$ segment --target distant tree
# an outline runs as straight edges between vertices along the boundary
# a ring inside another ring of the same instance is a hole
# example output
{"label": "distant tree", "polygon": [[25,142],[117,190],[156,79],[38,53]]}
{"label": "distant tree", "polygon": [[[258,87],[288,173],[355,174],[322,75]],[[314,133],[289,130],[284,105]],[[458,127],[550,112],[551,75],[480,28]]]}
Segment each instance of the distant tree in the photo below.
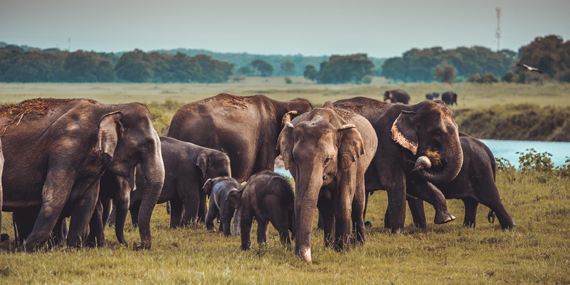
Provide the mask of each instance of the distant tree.
{"label": "distant tree", "polygon": [[67,74],[66,81],[71,82],[98,82],[96,74],[98,67],[96,61],[91,54],[79,50],[75,52],[70,53],[65,60],[64,64],[64,68]]}
{"label": "distant tree", "polygon": [[291,78],[289,77],[285,77],[284,79],[286,84],[291,84],[292,82]]}
{"label": "distant tree", "polygon": [[498,78],[493,74],[489,72],[485,72],[481,77],[479,83],[495,83],[499,82]]}
{"label": "distant tree", "polygon": [[240,68],[239,68],[237,72],[239,74],[247,76],[250,76],[254,74],[254,70],[248,66],[244,66]]}
{"label": "distant tree", "polygon": [[280,63],[281,73],[284,75],[293,75],[295,72],[295,65],[293,62],[288,61]]}
{"label": "distant tree", "polygon": [[347,83],[352,82],[350,83],[360,84],[365,76],[374,74],[374,64],[368,59],[366,54],[356,54],[352,55],[343,56],[335,55],[331,56],[327,62],[322,62],[317,78],[318,83],[332,84]]}
{"label": "distant tree", "polygon": [[[535,67],[542,71],[545,76],[552,78],[557,78],[557,73],[563,73],[570,68],[570,41],[563,42],[562,36],[550,35],[545,37],[538,37],[528,45],[522,48],[522,54],[519,62]],[[517,69],[517,74],[527,73],[529,72],[522,69]],[[524,81],[529,82],[528,78]]]}
{"label": "distant tree", "polygon": [[135,49],[134,51],[123,54],[119,60],[114,68],[117,75],[118,79],[133,82],[147,82],[152,78],[153,74],[152,69],[152,65],[148,56],[142,50]]}
{"label": "distant tree", "polygon": [[306,66],[305,69],[304,74],[303,72],[304,77],[312,81],[315,81],[318,75],[318,73],[314,66],[310,64]]}
{"label": "distant tree", "polygon": [[468,78],[467,82],[475,83],[479,83],[480,79],[481,81],[481,76],[477,73],[476,73],[472,75]]}
{"label": "distant tree", "polygon": [[363,77],[362,82],[364,84],[370,84],[372,82],[373,76],[371,75],[367,75]]}
{"label": "distant tree", "polygon": [[259,72],[262,77],[267,77],[272,75],[273,71],[273,66],[270,64],[260,59],[255,59],[257,60],[252,61],[251,65]]}
{"label": "distant tree", "polygon": [[441,65],[437,65],[435,68],[434,73],[434,77],[438,79],[442,82],[451,84],[455,82],[455,78],[456,70],[453,66],[448,64],[447,61],[443,61]]}
{"label": "distant tree", "polygon": [[509,71],[505,73],[502,78],[501,81],[505,82],[510,83],[515,81],[515,77],[516,75],[513,71]]}

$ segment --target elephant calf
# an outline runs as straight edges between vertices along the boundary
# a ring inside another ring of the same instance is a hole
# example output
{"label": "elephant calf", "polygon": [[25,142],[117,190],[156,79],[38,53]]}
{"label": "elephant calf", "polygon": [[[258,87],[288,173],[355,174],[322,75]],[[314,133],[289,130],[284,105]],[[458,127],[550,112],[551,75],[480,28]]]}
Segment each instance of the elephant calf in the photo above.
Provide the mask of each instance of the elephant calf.
{"label": "elephant calf", "polygon": [[234,213],[234,209],[228,202],[228,197],[232,190],[237,192],[240,186],[236,180],[230,177],[220,177],[207,180],[203,187],[204,192],[210,196],[210,203],[205,223],[206,225],[207,232],[214,232],[215,230],[214,222],[218,216],[221,222],[219,230],[223,232],[225,236],[229,236],[231,228],[230,224]]}
{"label": "elephant calf", "polygon": [[234,190],[229,193],[227,199],[239,214],[240,218],[241,237],[242,241],[241,249],[248,251],[251,247],[250,235],[253,217],[258,221],[257,239],[259,245],[267,241],[267,228],[269,221],[278,230],[281,242],[288,245],[290,244],[289,231],[290,229],[293,239],[295,235],[294,222],[294,195],[291,186],[285,178],[277,174],[270,171],[264,171],[250,177],[244,189],[238,191]]}

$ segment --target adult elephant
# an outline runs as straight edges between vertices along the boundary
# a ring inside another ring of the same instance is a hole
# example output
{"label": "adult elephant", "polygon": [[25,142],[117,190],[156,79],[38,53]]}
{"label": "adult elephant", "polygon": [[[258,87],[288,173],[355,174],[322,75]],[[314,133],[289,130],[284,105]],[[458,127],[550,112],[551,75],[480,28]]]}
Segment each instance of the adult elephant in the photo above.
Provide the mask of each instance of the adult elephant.
{"label": "adult elephant", "polygon": [[[2,212],[3,198],[3,194],[2,181],[1,181],[4,163],[4,156],[2,150],[2,144],[0,140],[0,233],[1,233],[2,225]],[[0,242],[4,241],[9,239],[9,235],[7,234],[0,234]]]}
{"label": "adult elephant", "polygon": [[[206,200],[206,194],[202,189],[203,185],[211,178],[231,176],[230,160],[228,156],[220,151],[200,146],[168,137],[160,137],[163,158],[166,174],[165,180],[162,192],[157,202],[159,204],[169,201],[171,206],[171,215],[170,228],[175,228],[180,226],[184,226],[197,221],[200,200]],[[136,185],[136,191],[132,192],[130,202],[130,212],[133,220],[133,224],[137,225],[141,204],[147,190],[147,186],[143,174],[137,172]]]}
{"label": "adult elephant", "polygon": [[[438,156],[442,167],[436,171],[429,169],[421,169],[417,171],[418,175],[424,179],[416,183],[447,183],[454,179],[460,171],[463,161],[463,157],[457,125],[453,119],[449,108],[439,100],[433,101],[426,101],[413,105],[388,104],[377,100],[361,97],[336,101],[333,106],[353,111],[361,115],[370,121],[378,138],[378,148],[375,156],[366,174],[366,191],[385,189],[388,193],[391,232],[396,232],[403,229],[405,220],[405,204],[414,164],[419,157],[425,155]],[[456,219],[447,210],[446,202],[441,192],[435,191],[410,193],[417,197],[431,202],[436,208],[436,223],[443,223]]]}
{"label": "adult elephant", "polygon": [[446,92],[441,95],[442,99],[448,106],[452,106],[453,104],[457,105],[457,94],[453,92],[447,91],[449,92]]}
{"label": "adult elephant", "polygon": [[164,181],[164,169],[158,136],[152,125],[151,114],[144,105],[137,103],[118,105],[109,105],[86,99],[33,99],[0,108],[0,128],[3,132],[2,139],[6,166],[3,178],[4,185],[4,211],[12,211],[21,209],[38,207],[39,211],[34,221],[34,226],[21,249],[32,250],[42,245],[48,238],[60,216],[72,216],[67,240],[68,246],[79,246],[86,233],[87,225],[93,213],[99,194],[100,179],[104,171],[110,171],[126,178],[137,164],[141,164],[150,188],[143,202],[144,214],[140,215],[139,219],[142,248],[151,248],[150,219]]}
{"label": "adult elephant", "polygon": [[388,100],[389,98],[391,101],[391,103],[396,103],[400,102],[404,104],[409,104],[410,99],[410,95],[406,92],[403,90],[400,89],[396,90],[387,90],[384,94],[384,101]]}
{"label": "adult elephant", "polygon": [[[479,140],[468,135],[460,133],[460,140],[464,158],[461,170],[455,179],[448,183],[437,183],[433,184],[413,183],[414,187],[424,187],[424,189],[418,189],[418,191],[431,191],[427,187],[436,187],[444,194],[446,199],[462,199],[465,206],[465,216],[463,224],[465,227],[476,226],[476,216],[478,204],[480,203],[488,207],[497,215],[502,229],[510,229],[515,227],[515,223],[502,204],[498,189],[495,180],[495,159],[490,149],[483,143]],[[438,167],[427,157],[422,157],[422,159],[418,159],[416,168],[429,169],[433,167]],[[416,222],[425,224],[425,217],[422,207],[414,208],[410,206],[411,211],[419,212],[415,216],[420,217],[424,217],[423,221]],[[422,178],[416,177],[415,181]]]}
{"label": "adult elephant", "polygon": [[356,237],[358,241],[365,243],[363,214],[365,205],[365,172],[374,156],[378,143],[373,127],[365,118],[349,111],[333,107],[332,102],[328,102],[322,107],[297,117],[291,123],[289,114],[283,117],[284,127],[280,134],[277,147],[280,151],[286,168],[290,171],[295,181],[296,190],[294,203],[296,235],[295,254],[300,256],[306,262],[311,263],[311,239],[315,209],[318,208],[323,218],[325,246],[334,241],[335,249],[342,249],[348,246],[351,229],[351,218],[355,225]]}
{"label": "adult elephant", "polygon": [[[191,143],[225,152],[230,158],[232,173],[233,177],[240,183],[246,180],[253,174],[263,170],[273,170],[277,153],[275,148],[281,127],[282,118],[288,111],[296,111],[300,114],[312,110],[311,104],[306,99],[297,99],[286,102],[280,102],[269,98],[263,95],[247,96],[238,96],[227,94],[220,94],[213,97],[187,104],[178,110],[173,117],[167,136]],[[199,219],[203,220],[206,213],[206,199],[200,199]]]}

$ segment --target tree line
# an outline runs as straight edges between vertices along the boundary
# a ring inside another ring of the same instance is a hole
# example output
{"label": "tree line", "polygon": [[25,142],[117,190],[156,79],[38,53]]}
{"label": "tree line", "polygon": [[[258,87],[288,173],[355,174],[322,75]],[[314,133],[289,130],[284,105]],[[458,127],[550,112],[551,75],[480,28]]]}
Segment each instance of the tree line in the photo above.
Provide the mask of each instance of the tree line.
{"label": "tree line", "polygon": [[230,75],[232,75],[233,64],[213,59],[209,56],[201,54],[192,57],[182,53],[173,54],[154,52],[146,53],[137,49],[130,52],[123,53],[120,57],[112,53],[89,52],[80,50],[74,52],[62,51],[58,49],[50,49],[42,50],[30,49],[26,51],[16,46],[8,45],[0,48],[0,82],[154,82],[158,83],[175,82],[191,82],[210,83],[227,82]]}

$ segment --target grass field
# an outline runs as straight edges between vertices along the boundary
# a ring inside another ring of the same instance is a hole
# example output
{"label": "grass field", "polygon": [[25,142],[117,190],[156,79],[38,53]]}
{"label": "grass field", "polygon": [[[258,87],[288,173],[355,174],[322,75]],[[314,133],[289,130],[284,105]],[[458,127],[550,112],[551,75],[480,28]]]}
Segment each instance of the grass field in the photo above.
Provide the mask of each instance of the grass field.
{"label": "grass field", "polygon": [[[308,265],[293,256],[292,252],[279,244],[276,231],[271,227],[268,245],[260,247],[254,242],[254,251],[241,252],[239,237],[223,237],[220,233],[207,234],[203,224],[184,229],[169,230],[164,204],[156,207],[152,220],[153,249],[136,252],[120,246],[116,240],[113,229],[106,228],[107,247],[103,248],[70,249],[59,247],[30,254],[16,252],[13,244],[6,242],[0,244],[0,284],[71,283],[103,284],[107,283],[216,284],[318,283],[351,284],[471,284],[510,283],[570,284],[570,180],[547,173],[510,171],[497,173],[497,182],[504,204],[517,225],[516,230],[503,232],[498,224],[489,224],[486,220],[488,209],[483,206],[479,208],[477,228],[462,228],[463,206],[460,200],[449,200],[450,211],[458,220],[445,225],[428,224],[428,230],[420,230],[412,226],[409,212],[404,234],[393,235],[382,227],[387,201],[385,192],[378,192],[371,197],[367,219],[372,221],[373,227],[367,230],[367,243],[342,253],[323,247],[323,231],[313,231],[313,264]],[[475,108],[507,103],[535,103],[541,105],[570,106],[570,84],[523,85],[509,84],[477,85],[465,83],[450,86],[446,84],[410,84],[395,86],[376,80],[370,86],[338,85],[316,85],[295,77],[294,84],[285,85],[283,78],[252,78],[243,83],[217,84],[0,84],[0,102],[15,102],[38,97],[85,97],[108,103],[117,103],[134,101],[149,103],[155,117],[162,116],[156,123],[158,129],[162,128],[182,102],[189,102],[224,92],[240,95],[264,94],[281,101],[303,96],[317,104],[355,96],[380,97],[385,89],[402,88],[412,94],[412,103],[421,101],[428,92],[452,90],[459,94],[457,108]],[[13,234],[11,227],[11,213],[3,213],[2,232]],[[126,236],[130,244],[139,238],[137,229],[128,226]],[[428,217],[434,217],[433,209],[426,206]],[[251,235],[255,241],[255,227]]]}

